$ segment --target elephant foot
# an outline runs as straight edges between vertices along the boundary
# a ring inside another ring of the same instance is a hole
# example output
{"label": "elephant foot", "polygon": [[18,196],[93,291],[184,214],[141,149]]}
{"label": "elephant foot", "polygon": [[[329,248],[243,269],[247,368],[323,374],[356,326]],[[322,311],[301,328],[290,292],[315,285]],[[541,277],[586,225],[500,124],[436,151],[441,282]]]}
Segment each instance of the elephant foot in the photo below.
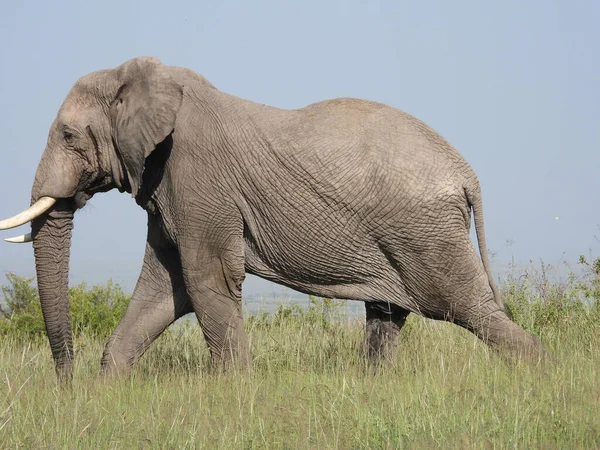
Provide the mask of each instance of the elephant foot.
{"label": "elephant foot", "polygon": [[537,337],[526,331],[513,321],[501,310],[498,310],[486,315],[481,314],[474,314],[466,320],[454,321],[473,333],[488,345],[510,359],[528,361],[536,364],[546,359],[551,359],[551,355],[546,351]]}

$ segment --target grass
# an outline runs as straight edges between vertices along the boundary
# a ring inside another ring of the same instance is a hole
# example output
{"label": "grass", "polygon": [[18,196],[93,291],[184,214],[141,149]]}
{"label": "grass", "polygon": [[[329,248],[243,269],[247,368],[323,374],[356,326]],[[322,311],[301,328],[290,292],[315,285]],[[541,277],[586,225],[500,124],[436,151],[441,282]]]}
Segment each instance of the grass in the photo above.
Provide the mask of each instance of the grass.
{"label": "grass", "polygon": [[47,342],[42,339],[25,341],[9,335],[0,341],[0,448],[285,448],[570,448],[600,448],[600,309],[596,303],[581,302],[573,280],[550,289],[532,275],[507,280],[502,287],[523,325],[534,331],[556,358],[552,363],[541,365],[505,359],[456,326],[411,316],[403,332],[395,364],[371,370],[360,352],[363,335],[363,323],[334,321],[296,308],[282,307],[277,316],[257,316],[247,322],[254,365],[253,374],[217,374],[210,369],[208,354],[199,327],[185,327],[169,331],[159,339],[128,375],[106,380],[97,373],[104,341],[82,335],[76,342],[77,359],[73,389],[58,388]]}

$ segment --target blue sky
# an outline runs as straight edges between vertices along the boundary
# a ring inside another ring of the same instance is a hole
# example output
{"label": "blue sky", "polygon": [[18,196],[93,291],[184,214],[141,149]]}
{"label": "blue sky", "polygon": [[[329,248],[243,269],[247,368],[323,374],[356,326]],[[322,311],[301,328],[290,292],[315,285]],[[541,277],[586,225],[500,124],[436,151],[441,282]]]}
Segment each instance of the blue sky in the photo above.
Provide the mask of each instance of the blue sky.
{"label": "blue sky", "polygon": [[[28,207],[32,180],[52,121],[64,98],[78,77],[95,70],[113,67],[135,56],[152,55],[169,64],[190,67],[230,94],[283,108],[297,108],[329,97],[359,97],[383,102],[418,116],[451,142],[476,170],[483,188],[487,237],[498,267],[510,260],[575,261],[578,255],[592,250],[598,257],[600,229],[600,88],[600,3],[596,1],[421,1],[337,1],[267,2],[128,1],[62,2],[5,2],[0,8],[0,133],[2,140],[0,172],[1,216],[8,216]],[[145,239],[145,214],[127,194],[112,193],[97,196],[76,216],[72,253],[72,281],[102,282],[112,276],[130,290],[139,274]],[[1,244],[0,271],[33,274],[32,246]],[[251,277],[245,284],[246,292],[268,292],[272,286]],[[14,230],[2,233],[2,238],[16,234]]]}

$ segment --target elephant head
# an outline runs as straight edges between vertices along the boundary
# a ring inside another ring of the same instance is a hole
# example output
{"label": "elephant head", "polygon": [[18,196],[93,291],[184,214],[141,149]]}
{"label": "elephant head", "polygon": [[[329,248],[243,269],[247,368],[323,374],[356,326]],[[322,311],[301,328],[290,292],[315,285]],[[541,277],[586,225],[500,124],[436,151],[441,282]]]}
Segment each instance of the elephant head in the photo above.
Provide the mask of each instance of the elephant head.
{"label": "elephant head", "polygon": [[66,97],[50,129],[47,143],[36,172],[31,194],[31,207],[18,215],[0,222],[0,229],[12,228],[31,221],[31,234],[12,239],[13,243],[33,240],[39,294],[48,336],[59,379],[71,379],[73,366],[73,351],[68,299],[68,279],[70,243],[74,212],[83,206],[96,192],[105,192],[114,188],[129,192],[135,197],[140,189],[145,160],[160,142],[165,140],[174,130],[177,116],[183,100],[183,86],[172,78],[159,60],[145,57],[133,59],[114,69],[95,72],[79,79]]}

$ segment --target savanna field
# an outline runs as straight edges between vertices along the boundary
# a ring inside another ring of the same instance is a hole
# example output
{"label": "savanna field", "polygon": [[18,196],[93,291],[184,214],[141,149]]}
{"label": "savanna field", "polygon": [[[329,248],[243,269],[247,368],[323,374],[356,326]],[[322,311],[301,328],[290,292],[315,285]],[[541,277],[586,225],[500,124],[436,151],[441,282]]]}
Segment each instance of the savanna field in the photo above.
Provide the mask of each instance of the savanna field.
{"label": "savanna field", "polygon": [[600,260],[588,261],[582,258],[577,276],[553,277],[548,266],[534,267],[507,276],[500,285],[506,301],[511,307],[516,321],[539,338],[554,357],[542,364],[509,359],[485,346],[468,332],[450,324],[430,321],[411,315],[401,334],[397,357],[393,363],[372,368],[362,353],[363,321],[340,318],[341,302],[325,299],[311,299],[310,306],[282,305],[276,313],[252,315],[245,320],[251,343],[253,374],[213,372],[202,334],[197,325],[177,324],[159,338],[129,374],[116,378],[103,378],[99,373],[99,361],[107,337],[130,299],[117,285],[71,287],[71,312],[75,330],[76,366],[72,388],[58,387],[33,281],[8,274],[0,318],[0,449],[69,448],[286,448],[562,448],[600,448]]}

